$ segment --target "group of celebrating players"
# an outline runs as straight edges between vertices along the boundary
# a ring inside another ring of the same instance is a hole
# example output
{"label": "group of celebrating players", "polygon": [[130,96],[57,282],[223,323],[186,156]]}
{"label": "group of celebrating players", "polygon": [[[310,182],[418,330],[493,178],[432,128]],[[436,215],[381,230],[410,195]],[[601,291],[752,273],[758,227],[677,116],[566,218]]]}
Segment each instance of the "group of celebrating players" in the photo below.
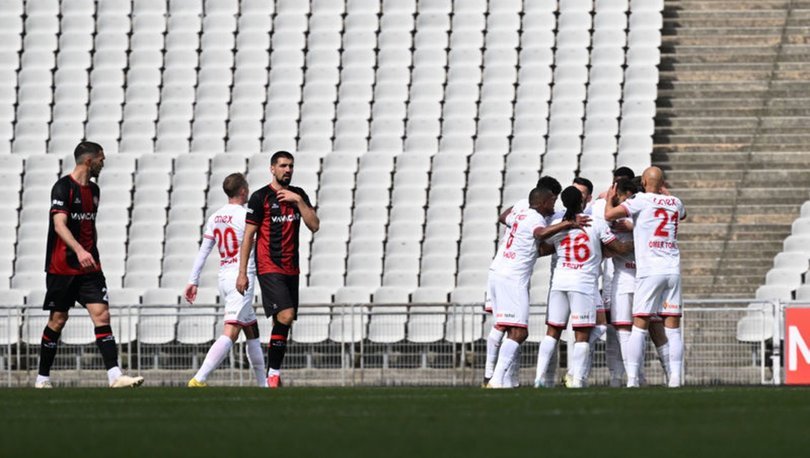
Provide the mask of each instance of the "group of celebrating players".
{"label": "group of celebrating players", "polygon": [[[648,333],[655,344],[670,387],[682,385],[683,341],[680,327],[681,305],[680,258],[677,242],[678,222],[686,216],[682,202],[665,190],[662,170],[650,166],[638,177],[627,167],[618,168],[610,189],[592,203],[593,184],[581,177],[564,190],[554,177],[543,176],[529,194],[501,214],[498,221],[507,227],[489,271],[485,307],[494,314],[494,324],[487,338],[486,387],[516,388],[520,346],[528,336],[530,279],[538,256],[553,255],[546,324],[548,332],[539,345],[535,387],[547,387],[555,384],[557,344],[570,319],[575,342],[569,350],[567,386],[585,387],[590,373],[594,343],[606,333],[608,366],[613,386],[620,386],[626,372],[628,388],[643,385],[644,352]],[[229,202],[209,217],[184,296],[189,303],[195,302],[201,270],[214,247],[220,254],[219,294],[225,305],[224,333],[214,342],[188,387],[204,387],[210,374],[227,356],[241,331],[245,333],[248,357],[260,387],[281,387],[280,370],[292,324],[297,315],[299,270],[298,247],[301,220],[314,233],[321,223],[304,190],[290,185],[294,168],[293,155],[281,150],[271,157],[271,182],[250,195],[247,181],[241,173],[230,174],[222,183]],[[95,222],[101,190],[91,179],[98,177],[106,159],[101,145],[82,141],[74,150],[76,168],[53,185],[46,263],[47,290],[43,307],[51,313],[42,337],[36,388],[51,388],[50,373],[62,330],[76,301],[87,309],[94,324],[97,343],[112,387],[140,386],[144,378],[125,375],[118,366],[118,353],[110,322],[106,282],[100,263]],[[263,309],[272,326],[265,366],[253,304],[255,282],[261,287]],[[554,211],[559,196],[566,211]]]}
{"label": "group of celebrating players", "polygon": [[[592,183],[581,176],[565,189],[551,176],[543,176],[525,199],[520,200],[501,214],[499,220],[506,228],[489,271],[485,309],[493,314],[493,326],[487,338],[487,355],[483,385],[492,388],[513,388],[518,386],[520,347],[528,336],[530,279],[538,256],[552,255],[552,270],[546,317],[547,332],[539,346],[534,386],[538,388],[555,386],[557,345],[570,320],[575,342],[568,350],[568,371],[565,378],[566,386],[576,388],[587,386],[596,341],[606,334],[606,354],[611,386],[621,386],[626,376],[626,387],[638,387],[645,383],[643,371],[647,334],[654,343],[669,387],[680,387],[682,380],[684,345],[680,326],[681,306],[680,256],[677,241],[678,223],[687,216],[682,201],[668,192],[664,184],[663,172],[657,167],[648,167],[639,178],[627,166],[614,170],[614,181],[611,188],[594,200]],[[555,205],[559,196],[565,211],[555,212]]]}

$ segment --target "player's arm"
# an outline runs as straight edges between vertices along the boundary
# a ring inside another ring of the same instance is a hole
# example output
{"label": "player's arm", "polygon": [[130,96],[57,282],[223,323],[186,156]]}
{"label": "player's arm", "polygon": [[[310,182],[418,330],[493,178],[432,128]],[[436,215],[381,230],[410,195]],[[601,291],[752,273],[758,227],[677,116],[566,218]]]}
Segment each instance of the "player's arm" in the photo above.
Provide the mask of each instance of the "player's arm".
{"label": "player's arm", "polygon": [[76,253],[79,262],[82,268],[87,269],[91,269],[96,267],[96,263],[91,253],[88,252],[75,238],[67,226],[67,213],[61,212],[54,212],[52,215],[54,225],[54,229],[56,233],[69,248]]}
{"label": "player's arm", "polygon": [[258,226],[252,222],[248,222],[245,226],[245,229],[243,239],[240,250],[239,272],[236,283],[236,289],[242,296],[247,289],[249,282],[247,274],[247,269],[251,253],[253,249],[255,235],[257,230]]}
{"label": "player's arm", "polygon": [[538,247],[538,253],[539,257],[542,257],[552,255],[555,251],[554,246],[551,245],[547,243],[540,243]]}
{"label": "player's arm", "polygon": [[576,216],[575,220],[567,221],[563,221],[549,226],[536,228],[533,232],[535,239],[540,240],[545,240],[564,230],[573,229],[579,229],[590,226],[591,218],[581,214]]}
{"label": "player's arm", "polygon": [[602,243],[603,257],[607,258],[628,253],[632,251],[634,247],[633,241],[632,240],[624,242],[619,241],[617,238],[612,241],[607,243]]}
{"label": "player's arm", "polygon": [[188,284],[184,291],[184,296],[189,304],[193,304],[196,298],[200,275],[206,260],[215,245],[215,241],[212,236],[204,235],[194,263]]}
{"label": "player's arm", "polygon": [[608,191],[606,198],[605,214],[604,217],[606,221],[614,221],[620,218],[629,216],[625,207],[621,205],[617,206],[613,206],[613,201],[617,191],[615,183]]}
{"label": "player's arm", "polygon": [[291,190],[285,189],[277,193],[278,199],[281,202],[295,205],[298,209],[305,224],[312,233],[318,232],[320,222],[315,210],[311,205],[307,197]]}
{"label": "player's arm", "polygon": [[512,212],[513,206],[511,206],[508,208],[503,212],[499,215],[498,222],[505,225],[507,224],[506,221],[507,216]]}
{"label": "player's arm", "polygon": [[613,223],[610,227],[613,232],[632,232],[634,228],[634,224],[632,220],[628,218],[629,219],[621,219],[613,222]]}

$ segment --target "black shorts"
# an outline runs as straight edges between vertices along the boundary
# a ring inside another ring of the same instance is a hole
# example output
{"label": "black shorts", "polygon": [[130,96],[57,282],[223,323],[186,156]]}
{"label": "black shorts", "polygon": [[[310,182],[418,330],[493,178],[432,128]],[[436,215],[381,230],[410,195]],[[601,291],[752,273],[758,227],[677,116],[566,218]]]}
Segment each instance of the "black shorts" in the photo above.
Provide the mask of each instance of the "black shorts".
{"label": "black shorts", "polygon": [[46,274],[46,281],[47,289],[43,306],[43,310],[58,311],[68,311],[77,302],[84,306],[88,304],[99,303],[108,304],[108,294],[106,280],[102,271],[74,276],[68,275]]}
{"label": "black shorts", "polygon": [[290,308],[294,308],[294,317],[297,318],[299,277],[298,275],[289,275],[273,273],[263,274],[257,276],[259,285],[261,289],[263,307],[267,318],[274,316],[281,311]]}

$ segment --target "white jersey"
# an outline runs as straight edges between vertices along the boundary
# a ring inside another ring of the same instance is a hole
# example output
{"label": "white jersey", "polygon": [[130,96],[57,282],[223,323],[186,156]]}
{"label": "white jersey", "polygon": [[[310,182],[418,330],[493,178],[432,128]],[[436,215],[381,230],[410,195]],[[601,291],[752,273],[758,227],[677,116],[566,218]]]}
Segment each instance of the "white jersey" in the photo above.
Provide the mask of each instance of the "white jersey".
{"label": "white jersey", "polygon": [[634,224],[633,235],[637,270],[636,275],[638,279],[653,275],[663,275],[680,274],[680,256],[677,239],[678,222],[686,216],[683,204],[677,197],[650,193],[638,193],[621,204],[628,216],[633,218]]}
{"label": "white jersey", "polygon": [[546,243],[553,244],[558,258],[553,275],[551,291],[575,291],[584,293],[590,296],[594,294],[602,260],[601,245],[613,242],[616,238],[603,219],[593,219],[589,227],[582,229],[570,229],[562,231],[549,238]]}
{"label": "white jersey", "polygon": [[[614,255],[612,259],[613,270],[611,274],[611,281],[614,282],[612,287],[616,287],[615,294],[633,293],[634,288],[636,269],[634,252],[631,251],[622,255]],[[604,219],[606,204],[605,199],[598,199],[593,204],[593,218]],[[614,232],[614,234],[620,242],[628,242],[633,240],[633,236],[632,232]],[[622,217],[619,221],[628,219]],[[604,282],[608,282],[607,277]]]}
{"label": "white jersey", "polygon": [[528,208],[515,211],[514,208],[506,218],[507,232],[501,240],[496,254],[490,266],[490,272],[503,277],[511,278],[519,284],[528,287],[538,253],[538,242],[534,236],[534,230],[545,227],[545,220],[535,209]]}
{"label": "white jersey", "polygon": [[[240,258],[240,252],[245,230],[246,207],[233,204],[226,204],[209,217],[203,234],[204,238],[213,240],[220,256],[220,264],[219,277],[230,274],[238,274]],[[252,276],[256,271],[254,258],[251,254],[247,273]]]}

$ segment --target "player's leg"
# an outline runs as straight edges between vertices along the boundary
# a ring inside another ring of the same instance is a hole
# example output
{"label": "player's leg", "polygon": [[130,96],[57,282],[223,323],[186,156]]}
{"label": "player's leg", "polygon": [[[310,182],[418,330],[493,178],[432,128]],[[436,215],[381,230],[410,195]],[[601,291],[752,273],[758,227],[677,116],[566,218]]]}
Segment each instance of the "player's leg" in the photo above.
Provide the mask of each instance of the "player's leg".
{"label": "player's leg", "polygon": [[684,350],[683,337],[680,324],[681,314],[681,282],[680,275],[671,275],[667,277],[667,287],[664,293],[661,316],[664,318],[664,324],[666,336],[669,343],[669,362],[670,368],[669,372],[670,376],[668,382],[668,387],[680,387],[682,383],[683,360]]}
{"label": "player's leg", "polygon": [[[487,338],[486,355],[484,374],[483,386],[487,386],[492,376],[496,362],[498,353],[505,333],[505,328],[493,324]],[[485,297],[485,303],[484,310],[494,316],[495,300],[495,294],[493,282],[493,278],[489,277],[487,283],[487,289]]]}
{"label": "player's leg", "polygon": [[513,385],[511,379],[508,375],[516,363],[520,345],[528,337],[528,316],[529,300],[528,289],[516,283],[501,279],[495,285],[496,293],[494,297],[498,304],[495,310],[495,325],[507,328],[507,334],[500,347],[490,386],[507,388]]}
{"label": "player's leg", "polygon": [[538,351],[538,357],[535,380],[535,387],[546,387],[553,383],[553,377],[549,379],[548,374],[550,365],[554,355],[556,354],[557,345],[562,335],[562,331],[566,328],[569,315],[569,308],[568,297],[564,292],[558,291],[551,291],[549,295],[549,303],[547,309],[547,320],[546,318],[547,331],[546,336],[541,340]]}
{"label": "player's leg", "polygon": [[[625,374],[627,349],[632,328],[633,320],[632,315],[633,293],[620,293],[614,292],[614,297],[612,301],[611,316],[612,327],[615,329],[619,363],[621,364],[621,374],[619,377],[619,383]],[[615,386],[621,386],[621,382],[619,384]],[[607,338],[610,339],[610,333]],[[610,383],[613,384],[613,379]]]}
{"label": "player's leg", "polygon": [[59,338],[69,316],[69,309],[74,306],[76,298],[76,290],[73,284],[73,276],[46,274],[46,281],[47,290],[42,309],[50,311],[49,319],[43,331],[41,341],[38,373],[35,383],[35,388],[53,388],[50,379],[50,373],[57,351]]}
{"label": "player's leg", "polygon": [[86,308],[94,325],[96,343],[107,371],[109,385],[114,388],[133,387],[140,386],[144,380],[142,376],[131,377],[122,373],[118,361],[118,351],[115,339],[110,324],[110,315],[106,282],[103,273],[99,272],[75,277],[75,282],[77,289],[77,301]]}
{"label": "player's leg", "polygon": [[596,324],[596,306],[591,295],[573,291],[568,293],[569,301],[571,308],[571,315],[572,325],[575,335],[575,342],[573,346],[572,357],[572,375],[573,377],[571,387],[576,388],[580,388],[587,385],[587,379],[590,363],[589,361],[591,353],[591,337],[594,333],[594,329]]}
{"label": "player's leg", "polygon": [[247,349],[248,357],[259,387],[267,387],[267,373],[264,359],[264,355],[261,347],[259,330],[257,322],[254,321],[252,325],[243,328],[246,338]]}
{"label": "player's leg", "polygon": [[248,289],[244,294],[242,308],[240,311],[239,320],[244,324],[242,328],[245,334],[248,358],[252,367],[259,387],[267,387],[267,374],[263,351],[261,347],[259,330],[255,313],[253,306],[253,302],[255,283],[255,276],[250,276]]}
{"label": "player's leg", "polygon": [[296,316],[297,305],[297,289],[298,277],[278,274],[266,274],[260,276],[260,285],[262,289],[263,303],[265,308],[265,312],[268,317],[272,316],[273,323],[268,350],[268,387],[275,388],[280,386],[280,370],[286,351],[288,338],[292,324]]}
{"label": "player's leg", "polygon": [[650,338],[656,349],[657,356],[665,376],[665,383],[668,383],[670,371],[669,352],[669,343],[665,332],[663,319],[657,315],[652,317],[651,316],[649,331]]}
{"label": "player's leg", "polygon": [[192,379],[188,382],[187,386],[192,388],[203,387],[207,386],[206,382],[211,373],[215,370],[230,353],[234,343],[238,337],[241,329],[240,325],[236,323],[227,321],[227,314],[226,321],[223,328],[223,332],[214,343],[210,347],[202,364]]}
{"label": "player's leg", "polygon": [[625,358],[628,381],[627,387],[639,387],[639,372],[644,363],[644,353],[648,332],[650,317],[657,313],[657,304],[661,289],[659,276],[651,276],[637,279],[633,302],[633,326],[627,346],[627,354]]}

